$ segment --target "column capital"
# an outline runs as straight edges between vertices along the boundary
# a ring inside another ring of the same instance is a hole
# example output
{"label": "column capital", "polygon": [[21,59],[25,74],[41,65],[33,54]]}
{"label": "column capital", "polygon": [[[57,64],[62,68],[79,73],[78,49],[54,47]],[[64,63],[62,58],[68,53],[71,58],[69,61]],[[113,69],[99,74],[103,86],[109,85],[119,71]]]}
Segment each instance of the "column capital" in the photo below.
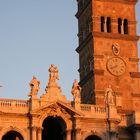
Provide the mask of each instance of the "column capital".
{"label": "column capital", "polygon": [[37,126],[33,126],[31,127],[33,131],[36,130],[37,130]]}
{"label": "column capital", "polygon": [[43,129],[43,127],[38,127],[37,130],[40,134],[41,133]]}
{"label": "column capital", "polygon": [[81,128],[77,128],[75,129],[76,133],[77,133],[81,132]]}

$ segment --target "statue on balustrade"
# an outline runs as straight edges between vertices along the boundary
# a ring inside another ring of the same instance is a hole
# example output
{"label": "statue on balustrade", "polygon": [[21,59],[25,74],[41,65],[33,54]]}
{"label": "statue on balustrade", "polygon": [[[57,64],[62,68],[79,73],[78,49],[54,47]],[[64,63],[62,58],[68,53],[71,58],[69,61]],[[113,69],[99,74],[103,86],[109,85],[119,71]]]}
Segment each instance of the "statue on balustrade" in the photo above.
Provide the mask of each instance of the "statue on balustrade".
{"label": "statue on balustrade", "polygon": [[106,88],[105,93],[105,103],[108,105],[115,105],[114,98],[113,90],[112,89],[110,84],[108,88]]}
{"label": "statue on balustrade", "polygon": [[73,86],[72,87],[72,91],[71,92],[74,98],[74,102],[76,103],[80,103],[81,101],[81,89],[80,85],[79,85],[77,80],[74,80]]}
{"label": "statue on balustrade", "polygon": [[40,82],[34,75],[33,77],[30,83],[29,83],[31,90],[29,96],[37,95],[38,92],[40,88]]}

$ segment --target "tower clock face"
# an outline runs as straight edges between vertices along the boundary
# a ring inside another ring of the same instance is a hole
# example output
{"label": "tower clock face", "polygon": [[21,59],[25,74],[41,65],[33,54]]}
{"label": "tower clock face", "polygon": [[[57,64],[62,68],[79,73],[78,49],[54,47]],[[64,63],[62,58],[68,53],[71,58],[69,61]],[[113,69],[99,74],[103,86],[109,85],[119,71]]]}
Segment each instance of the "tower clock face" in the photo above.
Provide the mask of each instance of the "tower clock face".
{"label": "tower clock face", "polygon": [[107,68],[110,73],[116,76],[120,76],[125,73],[126,67],[126,65],[123,59],[119,57],[113,57],[109,59],[107,63]]}

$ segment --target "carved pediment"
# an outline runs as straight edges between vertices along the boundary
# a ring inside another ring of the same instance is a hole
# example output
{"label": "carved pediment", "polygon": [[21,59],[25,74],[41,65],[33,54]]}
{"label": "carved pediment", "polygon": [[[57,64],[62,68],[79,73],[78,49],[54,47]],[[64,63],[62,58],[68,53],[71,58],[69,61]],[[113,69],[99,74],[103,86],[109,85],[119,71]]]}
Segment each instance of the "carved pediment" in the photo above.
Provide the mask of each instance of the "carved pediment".
{"label": "carved pediment", "polygon": [[41,107],[41,108],[38,109],[31,112],[33,113],[30,114],[36,114],[40,115],[45,113],[49,116],[55,116],[53,117],[64,115],[67,117],[70,117],[75,115],[82,116],[84,115],[80,112],[76,110],[71,106],[66,104],[59,101],[55,102],[54,102]]}
{"label": "carved pediment", "polygon": [[61,116],[62,114],[68,118],[72,115],[68,112],[68,110],[63,108],[57,104],[53,104],[51,105],[45,109],[45,110],[49,117],[50,116],[54,116],[52,117]]}

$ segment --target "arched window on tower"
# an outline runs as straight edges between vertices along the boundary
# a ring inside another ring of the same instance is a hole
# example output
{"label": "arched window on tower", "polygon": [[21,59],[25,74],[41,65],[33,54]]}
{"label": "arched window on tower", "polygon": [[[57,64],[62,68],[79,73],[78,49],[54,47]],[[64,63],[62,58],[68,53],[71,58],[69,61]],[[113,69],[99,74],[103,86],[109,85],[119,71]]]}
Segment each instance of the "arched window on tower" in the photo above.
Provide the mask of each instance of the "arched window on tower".
{"label": "arched window on tower", "polygon": [[105,19],[102,15],[101,20],[101,32],[104,32],[105,31],[104,27],[105,23]]}
{"label": "arched window on tower", "polygon": [[107,32],[110,33],[111,31],[111,18],[109,17],[107,17],[106,26],[107,24]]}
{"label": "arched window on tower", "polygon": [[122,34],[122,19],[120,18],[118,18],[118,33],[121,34]]}
{"label": "arched window on tower", "polygon": [[124,34],[128,34],[128,20],[126,19],[124,19],[123,27],[124,29]]}

